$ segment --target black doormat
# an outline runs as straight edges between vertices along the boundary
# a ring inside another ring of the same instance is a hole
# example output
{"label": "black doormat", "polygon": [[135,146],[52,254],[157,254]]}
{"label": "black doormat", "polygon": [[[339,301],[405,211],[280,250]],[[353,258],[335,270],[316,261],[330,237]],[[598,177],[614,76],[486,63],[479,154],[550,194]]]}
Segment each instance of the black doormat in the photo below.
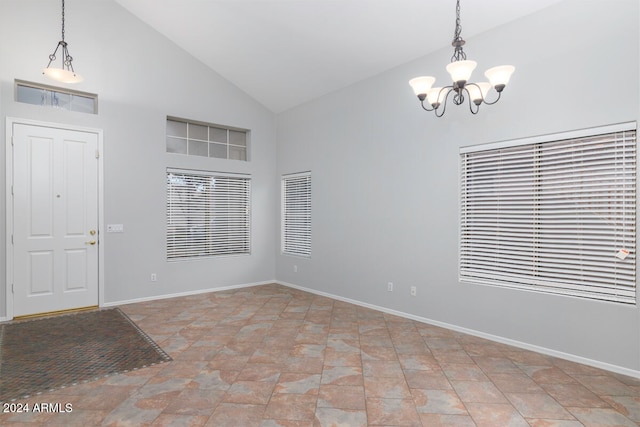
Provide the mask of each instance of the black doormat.
{"label": "black doormat", "polygon": [[26,397],[67,386],[172,360],[168,355],[131,320],[118,308],[55,316],[31,320],[17,321],[0,325],[0,403]]}

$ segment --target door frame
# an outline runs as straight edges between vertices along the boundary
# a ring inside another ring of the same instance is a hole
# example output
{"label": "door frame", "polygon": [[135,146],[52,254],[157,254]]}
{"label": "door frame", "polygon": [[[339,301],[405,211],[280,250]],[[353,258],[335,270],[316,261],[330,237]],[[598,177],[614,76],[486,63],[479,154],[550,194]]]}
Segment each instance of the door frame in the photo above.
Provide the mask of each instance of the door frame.
{"label": "door frame", "polygon": [[103,129],[92,128],[10,117],[6,117],[6,137],[5,141],[6,151],[6,171],[5,176],[6,186],[5,199],[6,213],[6,270],[5,309],[6,317],[0,320],[11,320],[14,316],[13,301],[14,303],[13,282],[14,259],[13,248],[13,188],[14,176],[13,153],[13,125],[20,124],[96,134],[98,141],[98,246],[98,304],[101,308],[104,303],[104,202],[103,145]]}

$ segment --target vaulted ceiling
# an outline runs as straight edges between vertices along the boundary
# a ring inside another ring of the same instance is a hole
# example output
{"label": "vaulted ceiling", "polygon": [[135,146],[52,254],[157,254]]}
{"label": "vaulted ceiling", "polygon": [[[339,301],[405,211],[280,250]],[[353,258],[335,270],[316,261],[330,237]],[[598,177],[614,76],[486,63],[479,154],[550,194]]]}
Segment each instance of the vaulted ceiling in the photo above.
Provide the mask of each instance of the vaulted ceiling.
{"label": "vaulted ceiling", "polygon": [[[413,60],[444,47],[450,46],[455,24],[455,0],[115,0],[136,16],[257,100],[272,111],[277,113]],[[562,0],[462,0],[461,5],[462,34],[465,39],[546,7]]]}

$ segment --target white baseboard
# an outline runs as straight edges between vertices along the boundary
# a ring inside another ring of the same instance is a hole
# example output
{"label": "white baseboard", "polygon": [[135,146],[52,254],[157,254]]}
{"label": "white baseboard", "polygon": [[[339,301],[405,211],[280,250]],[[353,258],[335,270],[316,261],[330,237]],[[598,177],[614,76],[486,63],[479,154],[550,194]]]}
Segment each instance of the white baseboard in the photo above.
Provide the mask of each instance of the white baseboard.
{"label": "white baseboard", "polygon": [[394,310],[384,307],[375,305],[304,287],[281,281],[275,281],[277,284],[337,300],[372,309],[386,313],[459,332],[500,343],[531,351],[594,367],[616,373],[636,378],[640,378],[640,371],[635,370],[567,353],[498,336],[471,329],[466,328]]}
{"label": "white baseboard", "polygon": [[165,299],[188,296],[221,291],[251,287],[277,283],[275,280],[259,282],[219,287],[176,293],[153,296],[139,298],[105,303],[100,307],[110,307],[130,304]]}

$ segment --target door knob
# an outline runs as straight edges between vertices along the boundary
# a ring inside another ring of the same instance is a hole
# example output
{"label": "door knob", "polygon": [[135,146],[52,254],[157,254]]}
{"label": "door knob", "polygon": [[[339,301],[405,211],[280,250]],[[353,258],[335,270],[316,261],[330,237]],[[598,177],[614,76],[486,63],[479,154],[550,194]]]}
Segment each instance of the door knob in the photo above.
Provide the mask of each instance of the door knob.
{"label": "door knob", "polygon": [[86,242],[85,243],[85,244],[94,245],[96,244],[96,241],[94,240]]}

